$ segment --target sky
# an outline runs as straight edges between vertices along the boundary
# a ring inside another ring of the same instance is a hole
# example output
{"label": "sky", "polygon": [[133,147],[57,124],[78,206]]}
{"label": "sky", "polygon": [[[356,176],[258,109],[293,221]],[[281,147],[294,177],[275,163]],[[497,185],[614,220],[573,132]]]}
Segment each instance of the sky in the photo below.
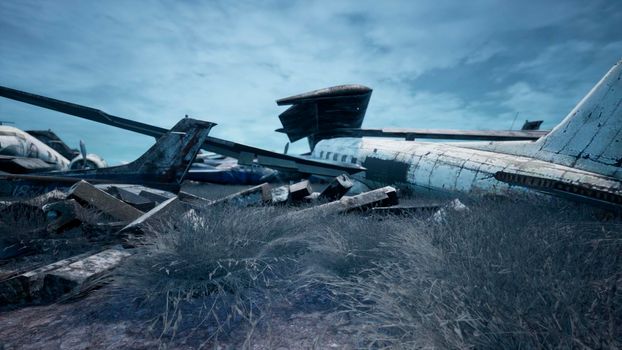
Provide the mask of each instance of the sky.
{"label": "sky", "polygon": [[[169,128],[185,115],[218,123],[210,135],[281,152],[288,138],[273,131],[281,126],[277,116],[286,108],[277,106],[274,100],[318,88],[351,83],[363,84],[374,89],[363,127],[389,127],[475,129],[504,129],[519,128],[524,120],[544,119],[543,129],[555,126],[622,55],[622,1],[615,0],[431,1],[314,1],[102,1],[60,0],[50,1],[6,0],[0,1],[0,85],[98,108],[111,114]],[[111,165],[134,160],[154,142],[153,138],[0,98],[0,120],[11,121],[21,129],[52,129],[73,148],[83,139],[89,152],[101,154]],[[305,152],[309,148],[303,140],[290,147],[290,152]]]}

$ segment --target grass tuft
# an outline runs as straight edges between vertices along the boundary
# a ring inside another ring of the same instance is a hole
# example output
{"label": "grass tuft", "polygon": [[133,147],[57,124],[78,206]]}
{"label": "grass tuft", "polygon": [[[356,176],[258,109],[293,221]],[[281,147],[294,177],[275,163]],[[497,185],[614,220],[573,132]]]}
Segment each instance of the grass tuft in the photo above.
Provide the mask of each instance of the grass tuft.
{"label": "grass tuft", "polygon": [[[271,322],[278,313],[317,313],[328,319],[341,321],[331,326],[331,332],[348,333],[354,347],[389,348],[582,348],[619,348],[622,337],[622,275],[621,271],[622,223],[619,219],[599,220],[596,212],[568,204],[480,199],[469,203],[469,211],[447,211],[442,221],[426,217],[379,217],[360,215],[324,216],[319,220],[282,215],[288,208],[217,208],[204,213],[188,212],[182,217],[153,228],[153,234],[146,237],[140,253],[135,255],[117,272],[119,291],[131,291],[137,303],[153,312],[152,328],[165,344],[181,339],[183,344],[209,345],[244,331],[239,346],[247,348],[268,335],[278,337],[283,329]],[[313,343],[320,348],[324,347],[321,333]]]}

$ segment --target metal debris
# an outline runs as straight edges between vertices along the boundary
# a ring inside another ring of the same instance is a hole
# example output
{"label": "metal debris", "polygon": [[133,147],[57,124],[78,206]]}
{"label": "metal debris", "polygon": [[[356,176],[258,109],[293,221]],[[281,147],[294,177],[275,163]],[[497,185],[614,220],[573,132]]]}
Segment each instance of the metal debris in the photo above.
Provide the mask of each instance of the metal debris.
{"label": "metal debris", "polygon": [[93,286],[89,283],[94,281],[108,271],[118,266],[123,259],[131,255],[128,251],[121,249],[109,249],[84,258],[49,272],[45,276],[44,281],[43,290],[47,297],[52,298],[57,297],[71,292],[82,291]]}
{"label": "metal debris", "polygon": [[309,181],[305,180],[300,182],[293,184],[289,186],[289,200],[293,202],[302,200],[313,193],[313,190]]}
{"label": "metal debris", "polygon": [[350,178],[346,174],[342,174],[334,178],[334,180],[319,194],[318,198],[333,201],[339,199],[344,195],[352,188],[354,184]]}
{"label": "metal debris", "polygon": [[376,207],[372,208],[371,212],[375,214],[386,215],[406,216],[409,215],[426,214],[435,212],[441,208],[441,204],[423,204],[419,205],[398,205],[386,207]]}
{"label": "metal debris", "polygon": [[144,212],[152,209],[157,204],[153,201],[121,187],[113,186],[114,191],[116,191],[118,198],[126,203],[131,205],[136,208]]}
{"label": "metal debris", "polygon": [[139,194],[140,196],[150,200],[156,203],[156,205],[161,203],[171,198],[166,196],[160,191],[157,192],[149,190],[141,190]]}
{"label": "metal debris", "polygon": [[271,189],[271,203],[274,204],[280,204],[285,203],[288,201],[289,197],[289,187],[290,186],[286,185],[285,186],[281,186],[277,187]]}
{"label": "metal debris", "polygon": [[388,206],[397,205],[399,202],[396,189],[390,186],[387,186],[382,188],[367,192],[351,197],[344,196],[339,200],[290,213],[289,215],[310,215],[308,214],[319,215],[334,214],[348,212],[358,210],[364,210],[372,208],[376,206]]}
{"label": "metal debris", "polygon": [[143,212],[99,189],[85,181],[82,180],[71,187],[68,193],[68,197],[76,199],[80,203],[93,207],[114,218],[120,220],[130,222],[143,215]]}
{"label": "metal debris", "polygon": [[199,207],[203,207],[208,206],[212,204],[212,201],[209,200],[204,198],[184,191],[180,191],[177,195],[180,201]]}
{"label": "metal debris", "polygon": [[0,282],[0,304],[8,304],[17,303],[23,301],[32,301],[40,298],[46,274],[50,272],[70,264],[93,254],[93,252],[89,252],[64,259],[58,261],[23,273]]}
{"label": "metal debris", "polygon": [[252,187],[248,189],[235,193],[215,201],[210,204],[212,206],[216,205],[227,204],[243,207],[255,205],[262,205],[270,202],[272,198],[271,197],[271,192],[270,185],[266,183],[260,185]]}
{"label": "metal debris", "polygon": [[178,197],[173,197],[161,203],[146,213],[137,218],[120,230],[121,233],[144,233],[145,228],[153,227],[161,220],[168,218],[169,216],[183,213],[185,209],[183,205]]}
{"label": "metal debris", "polygon": [[466,212],[470,209],[465,205],[458,199],[455,199],[445,205],[435,212],[432,218],[436,223],[441,223],[445,221],[449,211],[460,212]]}
{"label": "metal debris", "polygon": [[42,209],[46,214],[48,218],[52,218],[52,221],[47,226],[47,230],[50,232],[56,232],[78,222],[77,213],[82,208],[78,202],[73,199],[50,203],[43,206]]}

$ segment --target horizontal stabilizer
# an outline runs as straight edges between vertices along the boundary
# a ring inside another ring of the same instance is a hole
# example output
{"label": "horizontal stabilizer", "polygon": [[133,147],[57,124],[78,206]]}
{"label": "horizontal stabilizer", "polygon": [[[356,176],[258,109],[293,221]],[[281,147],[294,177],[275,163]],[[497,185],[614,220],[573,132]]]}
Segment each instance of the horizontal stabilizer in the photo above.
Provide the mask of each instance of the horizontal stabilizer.
{"label": "horizontal stabilizer", "polygon": [[281,114],[279,118],[283,126],[282,130],[287,134],[290,141],[294,142],[305,137],[310,137],[312,145],[318,140],[312,137],[334,129],[349,128],[360,128],[362,124],[372,92],[370,88],[360,85],[342,85],[333,87],[317,90],[277,100],[277,105],[293,105]]}

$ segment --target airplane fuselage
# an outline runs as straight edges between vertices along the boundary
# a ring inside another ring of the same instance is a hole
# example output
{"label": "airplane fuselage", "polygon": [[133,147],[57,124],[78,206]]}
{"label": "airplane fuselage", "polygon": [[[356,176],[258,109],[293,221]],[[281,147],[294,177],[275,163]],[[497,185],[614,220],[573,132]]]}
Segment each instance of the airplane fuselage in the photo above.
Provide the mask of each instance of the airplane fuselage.
{"label": "airplane fuselage", "polygon": [[[471,148],[477,144],[471,144],[468,148],[449,143],[437,143],[371,138],[337,138],[319,141],[312,153],[312,157],[326,161],[358,163],[368,169],[359,180],[372,187],[389,184],[409,188],[415,191],[452,192],[510,195],[514,193],[524,192],[530,188],[540,192],[555,192],[575,196],[589,195],[592,199],[599,200],[611,193],[619,193],[622,189],[622,183],[617,179],[578,169],[527,157],[512,155]],[[529,187],[513,185],[513,183],[528,182]],[[595,191],[600,193],[589,193],[585,191]]]}
{"label": "airplane fuselage", "polygon": [[48,164],[52,165],[58,170],[64,170],[68,168],[70,161],[50,147],[29,134],[19,129],[10,126],[0,125],[0,155],[41,159]]}

